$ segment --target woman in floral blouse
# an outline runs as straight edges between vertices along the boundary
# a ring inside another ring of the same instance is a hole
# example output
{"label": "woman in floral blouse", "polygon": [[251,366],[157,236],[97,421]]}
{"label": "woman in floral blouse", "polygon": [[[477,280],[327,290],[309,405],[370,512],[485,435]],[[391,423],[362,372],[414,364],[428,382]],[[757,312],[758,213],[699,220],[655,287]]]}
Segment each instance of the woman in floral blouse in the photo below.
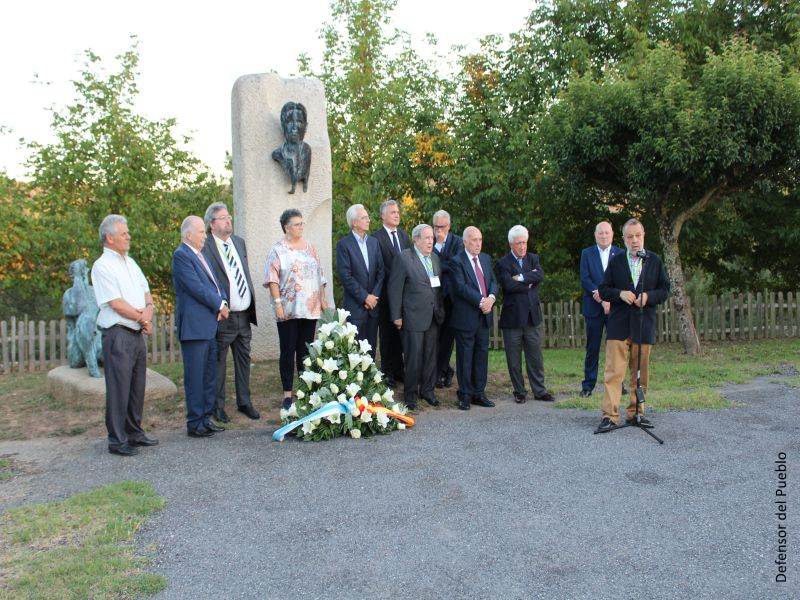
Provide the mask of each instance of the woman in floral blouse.
{"label": "woman in floral blouse", "polygon": [[268,288],[274,306],[279,337],[280,354],[279,367],[283,389],[283,408],[289,408],[292,401],[293,380],[295,364],[299,374],[303,369],[302,361],[308,353],[306,345],[314,340],[316,322],[327,307],[325,296],[326,280],[315,248],[303,238],[304,223],[301,212],[296,209],[287,209],[281,214],[280,223],[285,236],[273,246],[267,260],[264,286]]}

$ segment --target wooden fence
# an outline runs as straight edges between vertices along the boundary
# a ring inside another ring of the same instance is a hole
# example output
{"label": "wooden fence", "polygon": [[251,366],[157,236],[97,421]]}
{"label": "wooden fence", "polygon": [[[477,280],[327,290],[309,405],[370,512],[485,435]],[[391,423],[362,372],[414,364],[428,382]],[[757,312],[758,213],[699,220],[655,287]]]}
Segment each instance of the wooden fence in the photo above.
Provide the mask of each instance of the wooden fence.
{"label": "wooden fence", "polygon": [[[766,292],[754,293],[734,293],[699,297],[693,300],[692,308],[695,324],[701,341],[746,340],[773,338],[800,337],[800,293]],[[35,321],[13,318],[0,321],[0,374],[46,370],[66,363],[66,324],[65,320]],[[585,325],[578,302],[555,302],[542,305],[544,321],[543,344],[545,348],[570,348],[583,347],[585,343]],[[173,315],[158,315],[154,321],[154,334],[147,337],[148,363],[155,364],[181,361],[180,348],[175,329]],[[679,331],[676,313],[672,299],[657,308],[657,340],[661,342],[679,342]],[[490,347],[498,350],[503,347],[502,334],[499,328],[496,308]]]}

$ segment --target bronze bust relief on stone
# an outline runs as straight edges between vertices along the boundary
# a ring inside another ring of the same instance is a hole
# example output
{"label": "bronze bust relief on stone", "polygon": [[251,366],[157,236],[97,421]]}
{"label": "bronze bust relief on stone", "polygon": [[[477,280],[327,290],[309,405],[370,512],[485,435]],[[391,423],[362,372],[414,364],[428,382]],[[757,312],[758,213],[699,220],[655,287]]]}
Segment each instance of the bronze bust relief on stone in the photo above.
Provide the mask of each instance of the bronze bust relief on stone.
{"label": "bronze bust relief on stone", "polygon": [[303,182],[303,192],[307,192],[308,178],[311,160],[311,147],[303,141],[307,126],[307,111],[303,104],[296,102],[287,102],[281,109],[280,121],[285,141],[281,146],[272,152],[272,158],[279,163],[290,178],[291,184],[290,194],[294,194],[297,182]]}

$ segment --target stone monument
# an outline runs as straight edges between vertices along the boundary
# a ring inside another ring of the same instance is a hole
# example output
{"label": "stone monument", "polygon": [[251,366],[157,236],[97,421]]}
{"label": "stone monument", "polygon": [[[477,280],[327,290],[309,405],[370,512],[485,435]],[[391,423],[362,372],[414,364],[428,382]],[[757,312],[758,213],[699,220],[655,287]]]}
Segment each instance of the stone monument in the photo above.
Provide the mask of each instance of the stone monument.
{"label": "stone monument", "polygon": [[[259,295],[258,326],[253,328],[251,358],[259,360],[277,358],[279,353],[278,337],[271,303],[263,286],[267,256],[273,244],[283,236],[279,221],[280,214],[287,208],[298,208],[303,214],[306,239],[316,246],[327,281],[326,292],[329,305],[333,305],[332,282],[332,168],[323,83],[313,78],[284,79],[273,73],[244,75],[237,79],[232,89],[232,126],[234,225],[235,232],[246,240],[252,280],[257,289],[252,291]],[[281,112],[287,103],[301,104],[307,114],[304,141],[313,156],[302,191],[293,192],[295,188],[281,161],[273,158],[273,151],[282,148],[286,140],[281,122]]]}

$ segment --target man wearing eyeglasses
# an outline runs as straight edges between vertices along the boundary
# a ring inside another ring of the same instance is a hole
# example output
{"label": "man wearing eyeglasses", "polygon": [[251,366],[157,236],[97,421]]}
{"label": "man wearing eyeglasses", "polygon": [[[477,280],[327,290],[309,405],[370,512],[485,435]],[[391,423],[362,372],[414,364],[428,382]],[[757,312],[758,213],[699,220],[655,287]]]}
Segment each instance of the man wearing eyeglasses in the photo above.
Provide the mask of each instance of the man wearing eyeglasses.
{"label": "man wearing eyeglasses", "polygon": [[251,342],[252,336],[251,325],[257,325],[255,297],[251,280],[245,241],[241,237],[233,235],[232,218],[223,202],[215,202],[207,208],[204,218],[206,228],[209,233],[203,248],[203,254],[213,269],[216,278],[224,287],[229,299],[230,317],[219,322],[216,339],[217,345],[217,368],[215,418],[224,423],[231,421],[225,410],[227,352],[230,346],[233,353],[237,410],[251,419],[259,419],[260,415],[251,403],[250,388]]}

